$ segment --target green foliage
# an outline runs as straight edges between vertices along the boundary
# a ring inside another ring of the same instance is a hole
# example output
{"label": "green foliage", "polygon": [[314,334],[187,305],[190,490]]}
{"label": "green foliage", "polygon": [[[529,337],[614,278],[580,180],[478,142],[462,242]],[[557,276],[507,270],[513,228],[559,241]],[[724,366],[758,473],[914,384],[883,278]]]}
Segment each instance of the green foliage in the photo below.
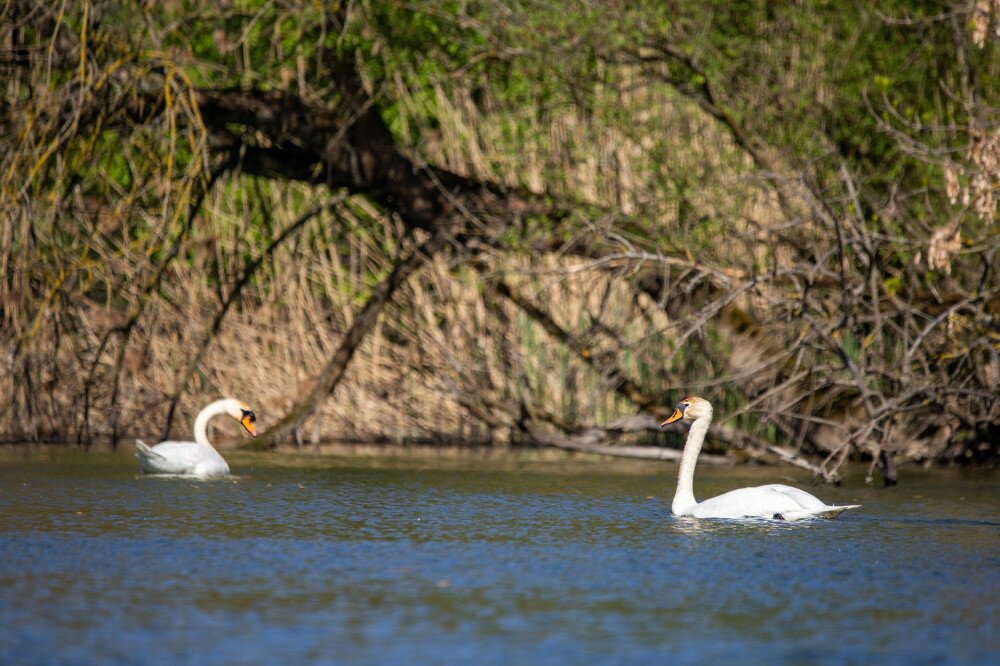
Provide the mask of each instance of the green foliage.
{"label": "green foliage", "polygon": [[[6,280],[29,276],[16,291],[58,304],[67,283],[105,301],[149,281],[171,256],[221,296],[289,221],[318,200],[320,189],[233,174],[218,181],[189,229],[189,213],[213,166],[190,88],[283,90],[308,105],[342,114],[346,124],[361,107],[380,113],[398,144],[399,154],[491,185],[534,190],[534,201],[571,211],[558,219],[519,212],[493,242],[506,263],[544,272],[560,268],[535,262],[536,247],[585,239],[590,262],[603,254],[631,253],[633,260],[600,267],[626,285],[657,276],[670,288],[670,325],[636,325],[640,308],[619,311],[615,326],[623,341],[613,362],[650,392],[667,393],[666,374],[692,387],[721,372],[732,346],[705,305],[726,289],[797,261],[810,262],[807,277],[743,292],[738,298],[767,300],[781,318],[837,310],[840,272],[880,271],[855,291],[876,302],[911,298],[921,290],[977,290],[990,231],[962,216],[962,238],[974,249],[947,256],[949,271],[914,262],[933,232],[962,211],[952,205],[943,188],[942,163],[962,159],[970,121],[991,127],[1000,96],[1000,62],[994,40],[982,48],[966,48],[966,26],[940,18],[940,5],[887,0],[876,3],[675,2],[583,3],[570,11],[560,3],[417,0],[334,3],[269,1],[136,3],[112,1],[68,5],[55,21],[73,47],[63,66],[43,64],[8,85],[2,115],[11,140],[2,167],[25,181],[5,183],[5,204],[14,209],[27,193],[33,204],[4,249],[7,256],[31,254]],[[359,305],[388,270],[401,242],[392,214],[356,197],[296,235],[296,252],[350,265],[350,277],[304,287],[309,298]],[[603,379],[580,371],[580,359],[549,341],[521,314],[514,335],[531,390],[575,419],[586,408],[581,397]],[[268,149],[292,140],[233,122],[218,134]],[[868,360],[870,332],[862,321],[838,337],[849,359]],[[777,201],[781,182],[790,182],[821,203],[821,215],[804,204],[789,212]],[[28,21],[16,37],[32,53],[47,53],[51,34]],[[253,277],[252,287],[281,303],[278,268],[269,265]],[[736,387],[707,384],[719,406],[735,412],[748,400]],[[167,111],[148,115],[138,82],[170,97]],[[612,393],[597,410],[601,418],[635,407]],[[574,332],[587,331],[593,322],[580,309],[566,326]],[[571,378],[577,390],[551,395],[553,376]],[[843,225],[847,248],[835,247],[831,220]],[[779,345],[799,339],[798,322],[789,324]],[[684,317],[699,321],[697,335],[682,337]],[[438,311],[427,320],[443,332],[450,318]],[[823,352],[810,347],[805,361],[824,361]],[[752,429],[761,425],[746,414],[740,424]],[[890,340],[886,356],[907,346]],[[361,90],[350,91],[352,75],[362,80]],[[21,333],[39,328],[26,317]],[[345,100],[346,90],[366,99]]]}

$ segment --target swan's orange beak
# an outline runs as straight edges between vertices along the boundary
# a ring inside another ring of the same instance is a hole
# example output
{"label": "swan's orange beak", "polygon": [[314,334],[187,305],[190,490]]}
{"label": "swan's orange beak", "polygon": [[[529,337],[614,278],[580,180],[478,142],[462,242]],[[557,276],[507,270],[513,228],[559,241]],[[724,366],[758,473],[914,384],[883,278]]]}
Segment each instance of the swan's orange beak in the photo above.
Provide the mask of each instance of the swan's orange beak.
{"label": "swan's orange beak", "polygon": [[243,426],[252,436],[257,437],[257,432],[255,426],[253,422],[253,416],[250,414],[246,414],[240,421]]}
{"label": "swan's orange beak", "polygon": [[679,420],[683,418],[683,412],[679,409],[675,407],[674,413],[661,424],[661,428],[664,426]]}

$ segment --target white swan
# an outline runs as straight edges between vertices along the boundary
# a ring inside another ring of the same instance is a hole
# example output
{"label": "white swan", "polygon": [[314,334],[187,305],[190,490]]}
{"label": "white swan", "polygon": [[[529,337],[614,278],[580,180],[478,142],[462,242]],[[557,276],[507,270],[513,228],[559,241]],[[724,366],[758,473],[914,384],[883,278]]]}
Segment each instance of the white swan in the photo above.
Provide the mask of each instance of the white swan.
{"label": "white swan", "polygon": [[212,418],[221,415],[228,415],[238,420],[252,436],[256,436],[255,417],[254,412],[236,399],[223,399],[211,403],[201,410],[195,419],[194,430],[195,441],[165,441],[150,447],[140,440],[136,440],[136,455],[141,469],[144,473],[182,475],[204,477],[224,475],[230,472],[228,464],[210,443],[207,436],[207,425]]}
{"label": "white swan", "polygon": [[821,517],[834,518],[843,511],[860,505],[830,506],[807,492],[790,486],[774,484],[734,490],[699,503],[693,495],[693,477],[698,456],[713,416],[713,407],[708,401],[698,397],[688,397],[676,405],[674,413],[662,423],[661,427],[679,420],[692,421],[680,462],[678,482],[672,504],[672,514],[680,516],[732,519],[751,518],[777,519],[790,521]]}

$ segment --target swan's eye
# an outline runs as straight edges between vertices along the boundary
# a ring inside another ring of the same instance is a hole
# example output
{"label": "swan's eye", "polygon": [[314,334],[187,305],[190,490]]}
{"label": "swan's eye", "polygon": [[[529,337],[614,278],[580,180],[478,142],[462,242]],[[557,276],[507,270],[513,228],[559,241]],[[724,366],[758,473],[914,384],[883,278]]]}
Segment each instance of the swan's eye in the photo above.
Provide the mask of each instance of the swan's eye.
{"label": "swan's eye", "polygon": [[251,410],[241,409],[242,414],[242,418],[248,418],[251,423],[253,423],[256,421],[255,414]]}

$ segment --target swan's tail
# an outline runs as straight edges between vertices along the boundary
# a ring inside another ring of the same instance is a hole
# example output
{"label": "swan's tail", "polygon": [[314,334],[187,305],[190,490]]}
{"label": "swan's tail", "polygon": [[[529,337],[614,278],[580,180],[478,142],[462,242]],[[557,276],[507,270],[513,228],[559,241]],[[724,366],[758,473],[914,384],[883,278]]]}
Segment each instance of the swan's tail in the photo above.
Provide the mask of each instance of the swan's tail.
{"label": "swan's tail", "polygon": [[830,519],[838,517],[844,511],[850,509],[858,508],[862,505],[842,505],[840,506],[827,506],[816,509],[804,509],[796,511],[790,511],[778,514],[774,517],[787,521],[793,521],[804,520],[814,518],[825,518]]}
{"label": "swan's tail", "polygon": [[136,450],[135,456],[141,461],[147,461],[164,460],[163,456],[156,452],[142,441],[139,439],[135,439]]}

